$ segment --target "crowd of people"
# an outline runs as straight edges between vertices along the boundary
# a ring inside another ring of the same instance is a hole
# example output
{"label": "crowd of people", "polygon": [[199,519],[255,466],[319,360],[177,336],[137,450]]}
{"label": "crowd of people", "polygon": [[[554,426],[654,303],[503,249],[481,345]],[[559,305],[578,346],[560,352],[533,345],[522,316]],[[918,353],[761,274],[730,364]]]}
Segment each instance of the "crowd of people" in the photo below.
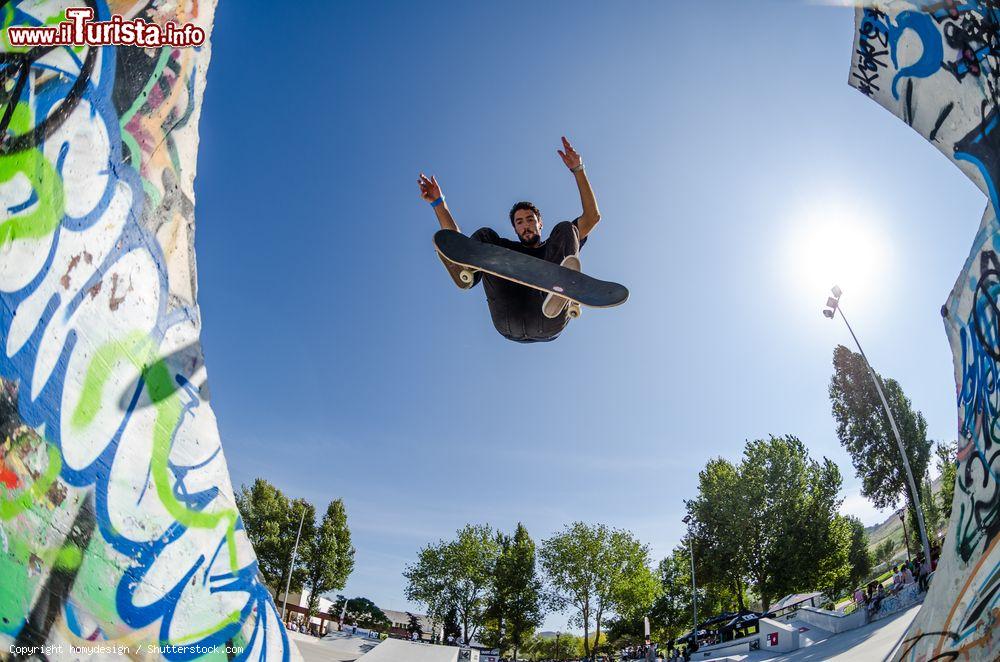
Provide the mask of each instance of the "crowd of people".
{"label": "crowd of people", "polygon": [[925,558],[922,553],[916,557],[890,567],[893,576],[887,587],[882,581],[872,580],[864,587],[857,587],[853,595],[853,599],[857,609],[865,608],[869,620],[877,615],[884,600],[888,597],[899,594],[908,586],[916,584],[919,591],[924,592],[928,589],[930,576],[936,569],[939,553],[939,549],[935,546],[931,551],[931,563],[925,563]]}
{"label": "crowd of people", "polygon": [[646,660],[649,653],[652,652],[653,654],[651,659],[657,659],[656,648],[654,644],[627,646],[618,653],[621,660]]}
{"label": "crowd of people", "polygon": [[291,619],[286,624],[286,628],[289,630],[317,637],[321,637],[325,635],[326,631],[325,627],[321,628],[319,625],[312,623],[308,623],[303,619]]}

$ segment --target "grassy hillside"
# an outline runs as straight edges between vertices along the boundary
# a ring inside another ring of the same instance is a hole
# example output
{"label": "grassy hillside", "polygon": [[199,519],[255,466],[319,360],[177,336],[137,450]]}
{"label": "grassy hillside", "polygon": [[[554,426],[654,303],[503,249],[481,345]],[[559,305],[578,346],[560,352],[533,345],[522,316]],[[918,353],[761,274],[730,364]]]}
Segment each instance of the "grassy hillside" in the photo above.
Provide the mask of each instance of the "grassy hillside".
{"label": "grassy hillside", "polygon": [[[891,538],[894,542],[895,558],[904,558],[906,553],[903,541],[903,526],[896,513],[892,513],[882,523],[865,528],[869,538],[869,551],[873,551],[887,538]],[[940,478],[932,483],[932,490],[936,499],[940,500]],[[907,530],[909,530],[909,522],[907,522]]]}

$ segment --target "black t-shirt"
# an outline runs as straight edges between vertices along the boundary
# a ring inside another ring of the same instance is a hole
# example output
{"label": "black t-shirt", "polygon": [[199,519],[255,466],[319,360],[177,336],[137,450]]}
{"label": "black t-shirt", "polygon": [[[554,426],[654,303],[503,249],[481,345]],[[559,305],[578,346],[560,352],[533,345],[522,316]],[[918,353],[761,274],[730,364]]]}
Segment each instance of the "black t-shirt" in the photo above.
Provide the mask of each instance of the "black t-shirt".
{"label": "black t-shirt", "polygon": [[[541,242],[535,246],[530,246],[526,245],[519,240],[511,240],[500,236],[499,245],[505,248],[540,259],[544,259],[547,240]],[[588,239],[585,237],[580,240],[580,248],[582,248]],[[579,217],[571,222],[575,225],[579,231]]]}

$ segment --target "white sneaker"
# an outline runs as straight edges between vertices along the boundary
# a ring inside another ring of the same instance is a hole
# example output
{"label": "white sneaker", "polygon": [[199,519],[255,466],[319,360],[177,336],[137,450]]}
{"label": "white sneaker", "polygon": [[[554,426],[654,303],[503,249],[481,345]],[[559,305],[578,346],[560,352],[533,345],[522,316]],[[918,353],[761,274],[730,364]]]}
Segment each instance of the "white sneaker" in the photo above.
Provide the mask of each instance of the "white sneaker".
{"label": "white sneaker", "polygon": [[[548,318],[555,318],[560,316],[563,312],[569,300],[566,298],[550,292],[546,296],[543,303],[542,312]],[[581,263],[577,255],[572,255],[564,258],[560,266],[579,272],[581,269]]]}

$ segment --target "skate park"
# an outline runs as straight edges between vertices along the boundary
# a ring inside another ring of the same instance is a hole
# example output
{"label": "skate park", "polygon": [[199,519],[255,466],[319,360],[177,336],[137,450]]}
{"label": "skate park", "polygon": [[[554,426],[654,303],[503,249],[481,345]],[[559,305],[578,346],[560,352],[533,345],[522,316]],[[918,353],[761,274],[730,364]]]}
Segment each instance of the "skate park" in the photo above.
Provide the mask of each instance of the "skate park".
{"label": "skate park", "polygon": [[[530,453],[530,434],[441,428],[456,444],[427,461],[418,446],[383,452],[374,437],[394,416],[380,411],[379,378],[398,379],[402,386],[385,386],[394,401],[411,397],[426,418],[447,419],[442,403],[453,398],[484,421],[496,414],[470,396],[471,387],[434,397],[411,376],[440,370],[455,379],[466,360],[480,367],[487,388],[526,356],[546,363],[541,383],[556,386],[559,367],[584,363],[582,338],[623,346],[654,344],[638,331],[640,309],[654,327],[671,325],[669,305],[642,303],[666,295],[635,271],[622,239],[604,254],[596,251],[613,225],[614,194],[604,206],[605,220],[590,242],[584,268],[629,283],[632,297],[619,311],[586,310],[557,341],[516,356],[509,347],[477,364],[468,336],[505,342],[448,281],[430,246],[434,220],[422,206],[424,226],[402,230],[421,251],[421,270],[375,289],[399,294],[398,312],[385,318],[366,304],[346,311],[334,343],[315,339],[266,350],[266,338],[252,355],[262,374],[231,386],[231,393],[272,389],[277,412],[299,397],[305,410],[332,416],[349,390],[371,392],[370,406],[339,433],[359,448],[327,450],[316,439],[289,448],[227,432],[234,408],[217,420],[200,339],[217,323],[216,345],[240,346],[243,326],[310,325],[310,306],[339,313],[354,294],[343,280],[330,279],[329,299],[244,295],[242,322],[201,314],[199,286],[250,278],[250,271],[228,275],[221,259],[196,269],[195,165],[218,149],[220,129],[199,124],[215,71],[237,60],[212,41],[213,22],[229,2],[136,3],[95,2],[99,15],[118,14],[199,26],[210,37],[204,46],[152,49],[110,46],[31,50],[4,43],[6,92],[0,193],[8,213],[0,222],[0,556],[1,656],[59,646],[66,652],[87,642],[140,647],[150,659],[195,655],[194,647],[239,649],[238,659],[459,660],[457,648],[390,639],[367,650],[338,636],[308,638],[289,631],[262,574],[236,500],[230,466],[242,461],[240,479],[280,469],[285,486],[326,480],[308,472],[333,457],[324,489],[349,474],[375,484],[395,509],[384,524],[374,508],[357,517],[379,535],[392,528],[433,540],[446,528],[432,511],[452,512],[450,500],[410,513],[426,485],[451,481],[457,502],[476,494],[501,504],[503,481],[487,473],[494,460],[518,475],[518,461],[466,449],[465,440]],[[815,55],[845,75],[833,92],[866,104],[857,131],[899,134],[914,150],[893,167],[898,173],[935,159],[940,172],[962,171],[984,213],[978,226],[957,211],[946,220],[968,254],[928,298],[942,308],[928,334],[951,350],[954,378],[947,386],[959,472],[939,564],[925,598],[881,620],[828,626],[835,617],[818,608],[764,626],[752,641],[701,650],[694,659],[900,659],[996,659],[1000,519],[994,444],[997,344],[996,180],[1000,166],[994,52],[999,10],[990,2],[932,4],[886,0],[857,8],[842,50]],[[647,437],[606,410],[631,412],[627,401],[658,390],[653,381],[633,387],[630,372],[696,372],[696,352],[683,349],[660,369],[639,354],[620,363],[607,354],[591,361],[608,367],[610,394],[581,408],[585,424],[610,439]],[[641,502],[643,525],[685,535],[677,516],[667,526],[640,491],[663,492],[675,475],[699,473],[669,458],[644,461],[645,448],[625,441],[606,465],[624,466],[622,484],[600,498],[620,513]],[[286,271],[261,269],[255,282],[301,280],[296,265],[337,262],[317,248],[330,240],[282,237],[285,227],[266,240],[291,254]],[[6,25],[55,25],[68,2],[4,2]],[[423,318],[458,318],[453,351],[419,354],[441,334],[400,329]],[[578,457],[557,455],[523,473],[554,481],[589,461],[585,442]],[[339,373],[384,352],[392,355],[367,381],[338,380]],[[283,367],[284,360],[317,345],[312,365],[333,366],[318,376]],[[539,511],[560,510],[561,488],[532,494]],[[686,253],[739,242],[708,233]],[[471,166],[444,180],[454,202]],[[721,347],[715,328],[716,320],[691,323]],[[641,477],[644,464],[657,464],[663,474],[655,482]],[[561,423],[544,422],[538,437],[559,437]],[[418,546],[387,547],[379,553],[397,559]],[[665,281],[688,282],[664,260]],[[229,221],[216,204],[212,233]],[[796,346],[771,363],[794,364]],[[701,414],[706,424],[726,417],[708,408]],[[600,481],[591,476],[583,493],[598,493]],[[600,191],[596,156],[587,164]],[[246,448],[262,459],[233,459]],[[574,426],[561,443],[583,436]],[[652,251],[634,263],[656,263]],[[596,498],[580,511],[603,507]],[[263,147],[247,160],[267,158]],[[690,403],[686,394],[663,398]],[[756,347],[737,343],[746,356]]]}

